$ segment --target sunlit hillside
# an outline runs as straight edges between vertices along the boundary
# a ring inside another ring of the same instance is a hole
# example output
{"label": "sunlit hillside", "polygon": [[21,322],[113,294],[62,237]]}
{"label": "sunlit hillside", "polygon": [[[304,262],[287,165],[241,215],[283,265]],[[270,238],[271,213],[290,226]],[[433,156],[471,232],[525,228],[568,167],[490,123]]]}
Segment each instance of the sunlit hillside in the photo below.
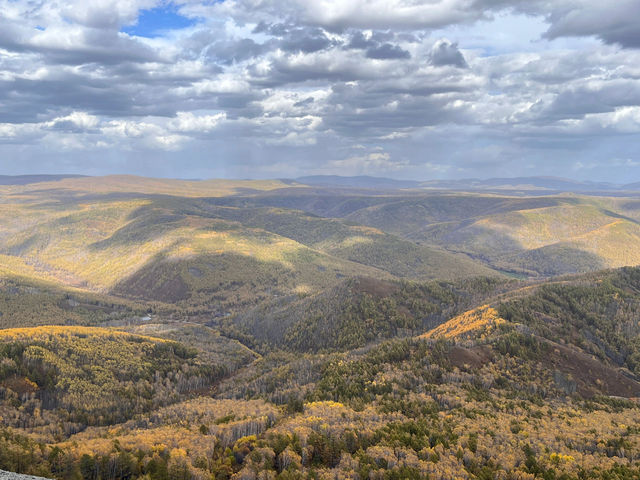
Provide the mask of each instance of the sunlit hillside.
{"label": "sunlit hillside", "polygon": [[[214,197],[251,192],[267,191],[292,186],[291,182],[286,183],[278,180],[180,180],[142,177],[130,175],[112,175],[103,177],[90,177],[64,178],[51,181],[41,181],[24,185],[10,186],[0,186],[0,191],[10,193],[15,196],[24,197],[37,196],[44,191],[59,196],[69,196],[101,194],[135,194],[158,195],[172,195],[184,197]],[[296,184],[300,189],[306,186]]]}
{"label": "sunlit hillside", "polygon": [[556,197],[515,198],[491,196],[448,195],[396,201],[362,209],[349,214],[347,219],[395,233],[415,242],[440,246],[450,251],[464,253],[495,268],[525,275],[553,275],[640,264],[640,231],[637,206],[627,199],[570,196]]}
{"label": "sunlit hillside", "polygon": [[[172,304],[182,302],[185,306],[211,311],[211,300],[216,302],[215,312],[222,314],[240,305],[291,293],[304,294],[332,285],[344,277],[366,275],[383,278],[404,277],[420,279],[455,278],[470,275],[490,275],[496,273],[464,256],[452,254],[438,247],[421,246],[375,229],[348,225],[339,220],[313,217],[291,210],[218,206],[207,201],[171,196],[142,195],[135,191],[123,199],[113,194],[127,187],[126,183],[111,190],[113,179],[82,179],[65,180],[49,185],[45,193],[35,189],[25,197],[5,194],[0,212],[5,226],[0,237],[0,266],[15,275],[56,281],[62,284],[92,291]],[[105,195],[83,193],[66,197],[66,182],[89,182]],[[161,181],[181,192],[181,182]],[[226,193],[212,188],[210,194]]]}
{"label": "sunlit hillside", "polygon": [[640,269],[631,267],[590,272],[606,266],[638,264],[638,203],[627,197],[540,196],[335,189],[276,182],[200,182],[111,177],[81,178],[0,187],[0,468],[65,480],[162,480],[354,478],[364,480],[472,479],[619,480],[638,477],[640,370]]}

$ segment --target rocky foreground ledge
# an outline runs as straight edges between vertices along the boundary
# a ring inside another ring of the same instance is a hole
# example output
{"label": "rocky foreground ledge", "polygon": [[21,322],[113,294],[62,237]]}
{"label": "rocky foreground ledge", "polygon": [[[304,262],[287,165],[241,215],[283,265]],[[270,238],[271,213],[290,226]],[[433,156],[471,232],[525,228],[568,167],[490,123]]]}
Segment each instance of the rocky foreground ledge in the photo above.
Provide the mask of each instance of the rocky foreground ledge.
{"label": "rocky foreground ledge", "polygon": [[28,475],[19,474],[11,472],[0,470],[0,480],[49,480],[42,477],[39,477]]}

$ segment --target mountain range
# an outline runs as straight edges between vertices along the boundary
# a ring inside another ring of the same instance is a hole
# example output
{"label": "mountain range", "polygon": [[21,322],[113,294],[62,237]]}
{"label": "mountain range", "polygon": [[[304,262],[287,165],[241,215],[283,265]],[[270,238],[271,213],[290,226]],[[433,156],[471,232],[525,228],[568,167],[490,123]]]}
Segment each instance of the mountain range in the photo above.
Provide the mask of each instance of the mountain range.
{"label": "mountain range", "polygon": [[62,479],[349,478],[371,479],[466,478],[622,479],[640,477],[640,204],[632,188],[541,178],[426,183],[361,177],[309,177],[292,180],[180,180],[133,177],[38,176],[0,181],[0,469]]}

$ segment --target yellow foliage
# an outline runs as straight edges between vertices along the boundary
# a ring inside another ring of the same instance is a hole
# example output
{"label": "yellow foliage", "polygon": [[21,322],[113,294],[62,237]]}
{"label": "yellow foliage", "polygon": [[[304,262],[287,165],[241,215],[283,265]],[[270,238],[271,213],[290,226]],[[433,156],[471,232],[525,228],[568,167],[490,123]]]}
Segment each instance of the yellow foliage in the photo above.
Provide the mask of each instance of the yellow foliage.
{"label": "yellow foliage", "polygon": [[164,343],[169,342],[164,339],[141,335],[135,335],[122,331],[110,328],[73,326],[41,326],[35,327],[15,328],[0,330],[0,341],[13,341],[19,339],[25,339],[36,340],[52,336],[68,337],[75,336],[91,337],[102,336],[109,338],[138,338],[159,343]]}
{"label": "yellow foliage", "polygon": [[505,322],[498,314],[496,309],[488,305],[484,305],[457,316],[420,336],[420,338],[459,338],[467,336],[480,330],[484,330],[484,333],[489,333],[497,326]]}

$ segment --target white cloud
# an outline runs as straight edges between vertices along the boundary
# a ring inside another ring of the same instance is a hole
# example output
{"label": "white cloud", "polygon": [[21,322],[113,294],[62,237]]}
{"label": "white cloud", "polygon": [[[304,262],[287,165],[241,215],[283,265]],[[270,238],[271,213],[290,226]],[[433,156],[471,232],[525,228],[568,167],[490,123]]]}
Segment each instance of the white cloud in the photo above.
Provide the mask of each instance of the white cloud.
{"label": "white cloud", "polygon": [[62,117],[58,117],[43,124],[52,128],[69,129],[87,130],[95,128],[98,125],[99,121],[98,117],[89,114],[85,112],[73,112],[70,114]]}
{"label": "white cloud", "polygon": [[[167,4],[158,0],[115,0],[39,2],[0,0],[0,155],[18,148],[37,172],[41,154],[93,150],[106,171],[117,163],[106,156],[133,153],[152,162],[159,152],[168,152],[168,163],[181,168],[187,150],[203,166],[212,160],[202,153],[214,149],[230,171],[250,172],[260,163],[261,172],[275,171],[269,166],[295,163],[299,172],[312,171],[410,175],[422,173],[485,175],[480,164],[508,165],[515,175],[536,164],[542,169],[558,163],[571,172],[571,152],[581,152],[584,164],[603,158],[630,158],[640,138],[640,51],[634,19],[640,0],[623,0],[610,8],[591,0],[530,1],[504,0],[228,0],[218,3],[184,0],[175,4],[180,13],[198,21],[192,26],[151,39],[121,33],[123,26],[135,24],[141,10]],[[619,169],[632,169],[633,164],[621,164]],[[247,162],[238,170],[233,162]],[[466,161],[475,154],[477,163]]]}
{"label": "white cloud", "polygon": [[176,118],[169,123],[169,127],[174,131],[187,133],[192,132],[208,132],[216,128],[220,123],[226,119],[226,115],[224,112],[211,115],[196,115],[191,112],[178,112]]}
{"label": "white cloud", "polygon": [[319,0],[312,2],[304,0],[228,0],[215,6],[216,12],[242,19],[248,19],[261,14],[268,18],[287,18],[293,21],[324,26],[328,28],[340,28],[351,27],[369,29],[417,29],[432,28],[455,23],[471,21],[483,17],[482,11],[474,8],[474,2],[470,0],[440,0],[426,1],[404,0]]}
{"label": "white cloud", "polygon": [[399,170],[408,165],[408,160],[394,160],[389,153],[377,151],[368,153],[363,155],[352,156],[341,160],[334,160],[329,163],[330,167],[346,175],[356,175],[365,174],[373,171],[391,174]]}

